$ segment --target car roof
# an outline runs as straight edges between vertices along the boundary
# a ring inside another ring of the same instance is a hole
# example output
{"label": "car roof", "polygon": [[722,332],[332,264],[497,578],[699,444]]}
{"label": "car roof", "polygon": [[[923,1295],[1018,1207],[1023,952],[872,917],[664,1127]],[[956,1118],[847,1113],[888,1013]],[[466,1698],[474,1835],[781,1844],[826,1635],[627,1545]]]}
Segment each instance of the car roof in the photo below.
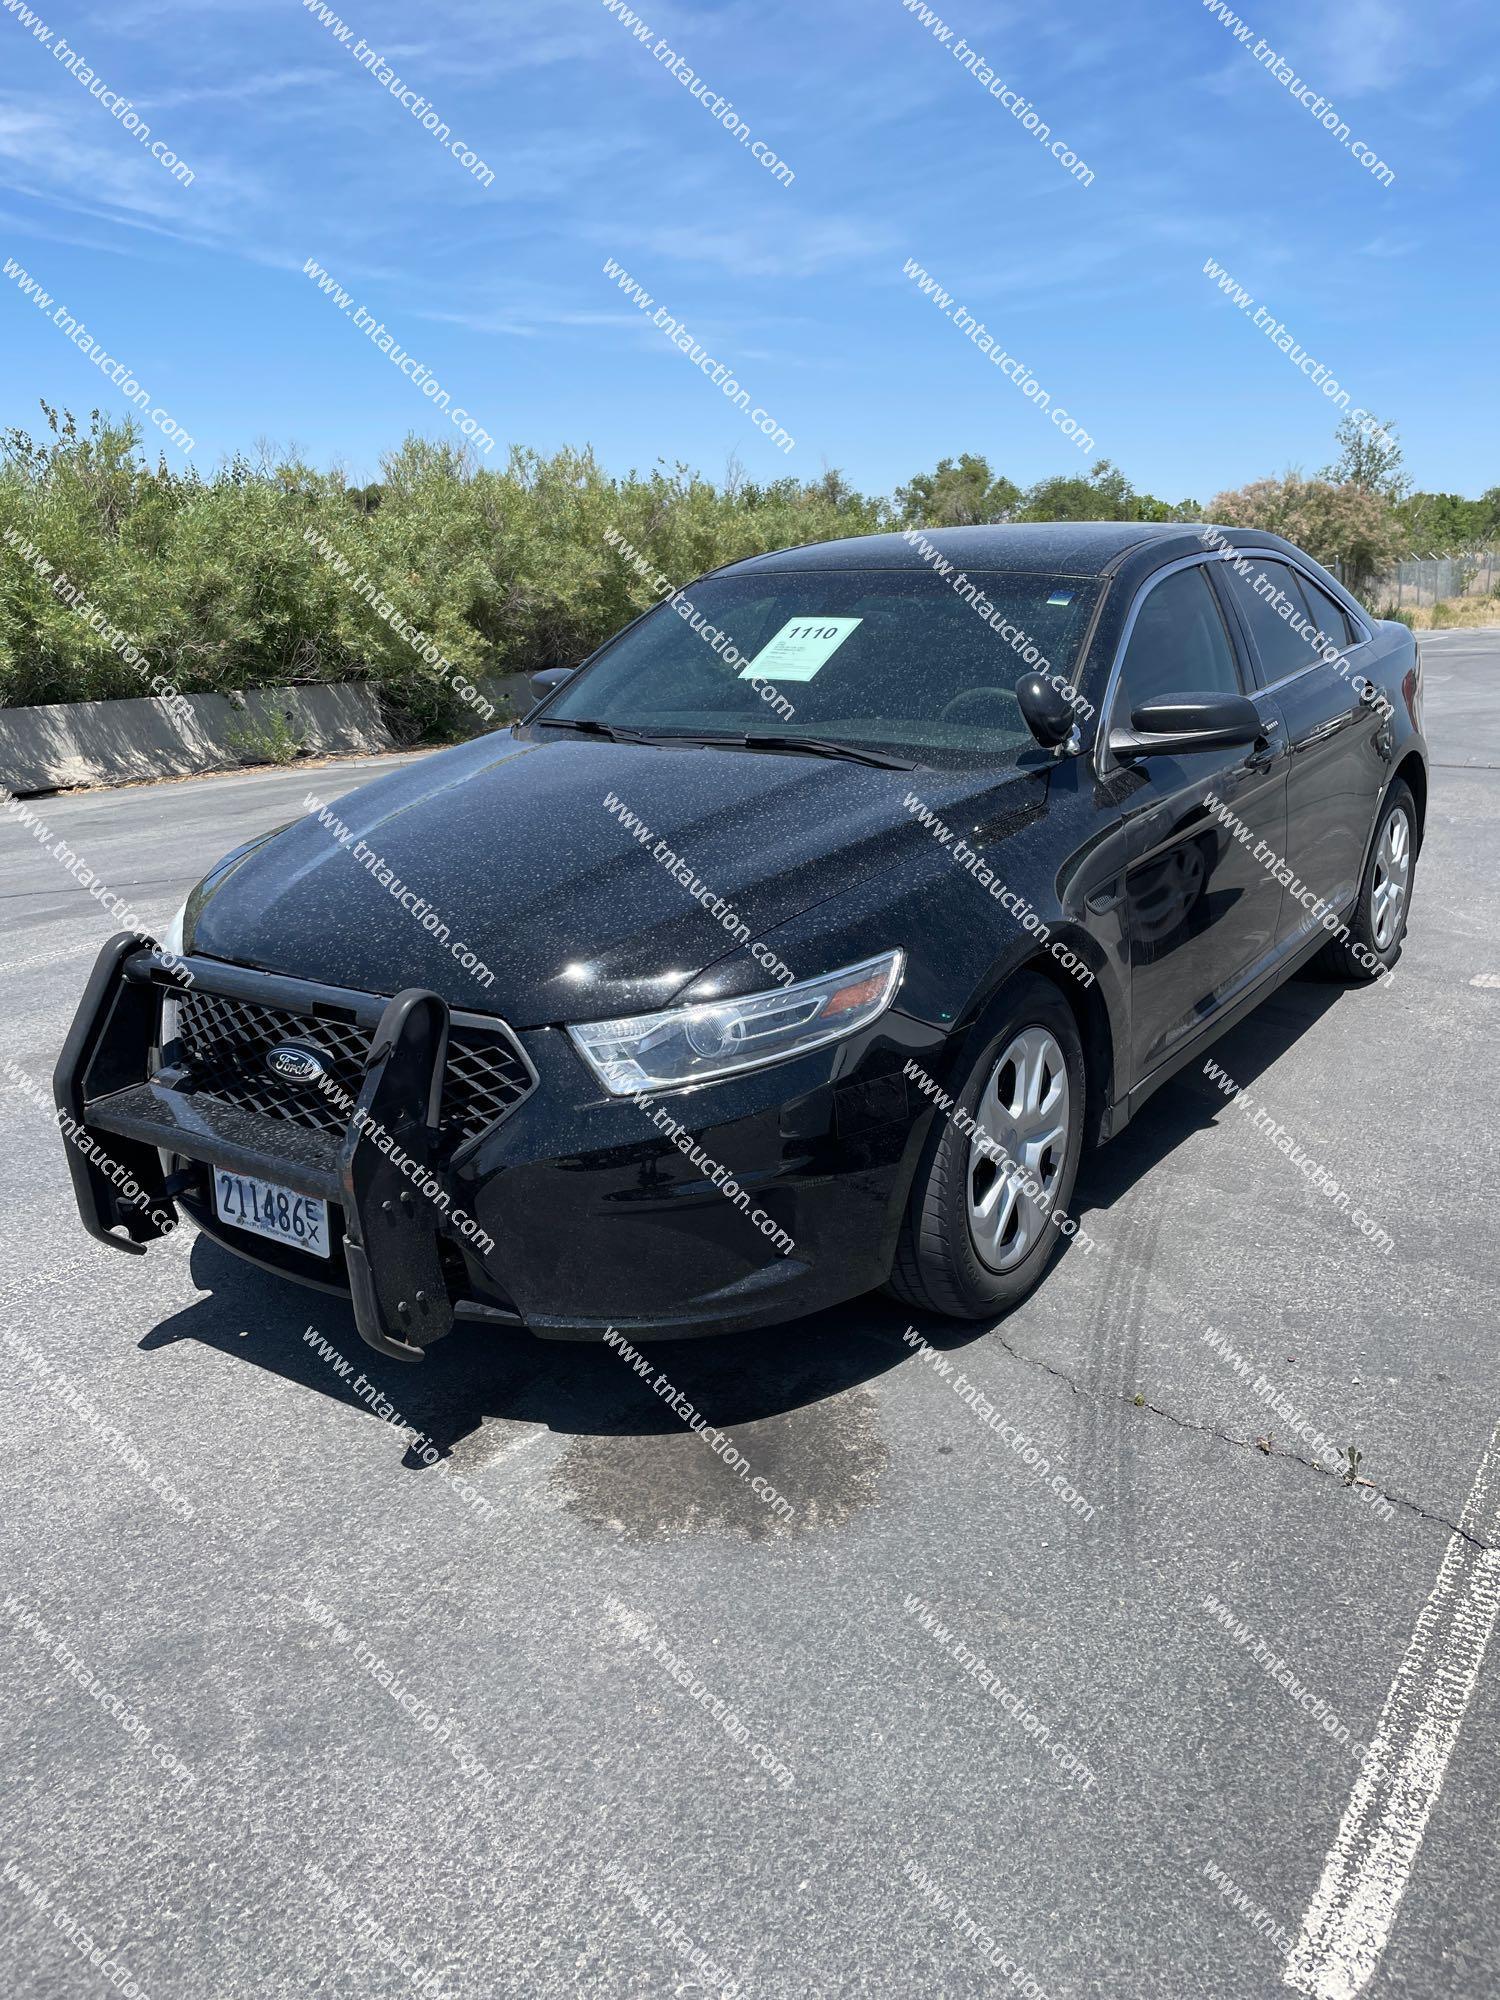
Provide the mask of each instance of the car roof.
{"label": "car roof", "polygon": [[[1090,521],[938,528],[857,537],[802,546],[747,558],[715,573],[721,575],[780,570],[917,569],[929,568],[928,551],[962,568],[994,572],[1037,572],[1084,577],[1097,576],[1127,553],[1150,543],[1181,542],[1181,554],[1205,546],[1199,524]],[[1228,530],[1226,541],[1240,540],[1245,531]]]}

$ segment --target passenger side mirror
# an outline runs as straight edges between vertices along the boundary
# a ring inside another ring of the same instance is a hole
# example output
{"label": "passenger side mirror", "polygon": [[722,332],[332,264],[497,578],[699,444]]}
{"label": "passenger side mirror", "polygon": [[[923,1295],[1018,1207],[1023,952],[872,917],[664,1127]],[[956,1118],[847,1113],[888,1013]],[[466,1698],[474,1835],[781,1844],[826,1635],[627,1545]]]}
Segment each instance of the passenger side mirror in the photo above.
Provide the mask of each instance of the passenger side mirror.
{"label": "passenger side mirror", "polygon": [[1034,673],[1023,676],[1016,684],[1016,698],[1024,720],[1038,744],[1061,755],[1075,747],[1069,743],[1077,722],[1064,694],[1042,675]]}
{"label": "passenger side mirror", "polygon": [[534,698],[539,701],[543,699],[579,670],[575,667],[558,667],[537,671],[530,675],[530,685]]}
{"label": "passenger side mirror", "polygon": [[1265,730],[1255,705],[1243,694],[1207,694],[1169,694],[1158,697],[1132,710],[1130,729],[1112,728],[1107,745],[1114,756],[1126,762],[1149,755],[1174,755],[1256,742]]}

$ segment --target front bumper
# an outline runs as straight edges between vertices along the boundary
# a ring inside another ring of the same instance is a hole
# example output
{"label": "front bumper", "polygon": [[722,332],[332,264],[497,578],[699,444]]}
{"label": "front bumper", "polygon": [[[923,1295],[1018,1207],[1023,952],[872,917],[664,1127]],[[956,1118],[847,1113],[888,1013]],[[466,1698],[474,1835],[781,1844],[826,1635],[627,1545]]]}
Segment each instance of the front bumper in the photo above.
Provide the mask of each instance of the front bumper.
{"label": "front bumper", "polygon": [[[877,1286],[887,1275],[917,1151],[932,1114],[910,1099],[901,1064],[910,1054],[935,1067],[942,1035],[893,1012],[862,1035],[743,1079],[665,1097],[654,1109],[602,1095],[559,1030],[512,1036],[536,1085],[472,1142],[454,1145],[439,1116],[450,1023],[473,1024],[432,993],[412,989],[386,1000],[189,957],[185,983],[128,933],[104,947],[55,1073],[58,1110],[77,1130],[68,1154],[82,1220],[95,1237],[137,1254],[173,1225],[176,1205],[227,1248],[302,1281],[348,1293],[361,1337],[384,1354],[413,1362],[461,1316],[525,1326],[543,1338],[599,1339],[613,1327],[658,1339],[748,1329],[818,1310]],[[305,1012],[334,1002],[370,1036],[353,1115],[339,1130],[315,1130],[220,1097],[157,1054],[162,997],[187,982],[195,991]],[[215,1166],[262,1178],[329,1202],[333,1257],[324,1261],[234,1230],[214,1215],[210,1177]],[[708,1175],[720,1161],[743,1192],[736,1203]]]}

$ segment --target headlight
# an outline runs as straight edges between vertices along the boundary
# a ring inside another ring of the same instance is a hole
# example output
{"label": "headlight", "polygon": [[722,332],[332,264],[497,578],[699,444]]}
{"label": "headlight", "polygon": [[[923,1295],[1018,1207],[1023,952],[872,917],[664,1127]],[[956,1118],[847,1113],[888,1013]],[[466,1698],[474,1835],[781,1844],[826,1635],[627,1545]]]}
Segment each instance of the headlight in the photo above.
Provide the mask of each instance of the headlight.
{"label": "headlight", "polygon": [[[180,958],[183,954],[185,913],[187,906],[185,901],[165,928],[157,941],[160,953],[167,958]],[[169,992],[164,992],[162,997],[158,1045],[163,1047],[176,1040],[180,1026],[180,1004]]]}
{"label": "headlight", "polygon": [[183,956],[185,915],[187,906],[185,901],[167,925],[158,940],[161,951],[165,956],[178,957]]}
{"label": "headlight", "polygon": [[607,1022],[570,1026],[567,1033],[609,1093],[622,1096],[653,1087],[677,1088],[755,1069],[807,1052],[866,1026],[886,1009],[900,984],[905,955],[899,950],[778,991]]}

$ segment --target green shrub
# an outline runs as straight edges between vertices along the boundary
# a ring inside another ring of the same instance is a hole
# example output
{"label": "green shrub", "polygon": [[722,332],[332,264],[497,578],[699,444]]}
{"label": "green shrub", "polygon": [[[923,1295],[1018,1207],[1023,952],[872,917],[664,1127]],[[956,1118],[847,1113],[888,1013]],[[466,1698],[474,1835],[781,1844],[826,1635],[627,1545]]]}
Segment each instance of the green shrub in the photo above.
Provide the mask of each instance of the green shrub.
{"label": "green shrub", "polygon": [[[273,708],[262,723],[251,719],[243,729],[232,728],[226,731],[227,740],[246,761],[286,765],[300,756],[305,746],[305,736],[295,727],[292,709],[281,710]],[[245,708],[242,697],[237,705]]]}
{"label": "green shrub", "polygon": [[[380,480],[357,487],[295,459],[233,457],[210,477],[146,463],[137,426],[92,415],[88,428],[43,404],[48,434],[0,433],[0,707],[141,695],[154,674],[188,694],[367,678],[398,741],[473,733],[477,722],[451,682],[575,663],[661,595],[605,538],[612,528],[673,586],[752,554],[893,528],[985,519],[1197,519],[1197,502],[1165,503],[1137,492],[1112,464],[1021,488],[967,452],[897,489],[898,506],[854,492],[838,472],[754,484],[733,465],[718,485],[681,465],[612,476],[585,447],[545,455],[516,447],[502,469],[479,468],[463,449],[413,436],[382,461]],[[1391,500],[1360,486],[1286,477],[1218,496],[1209,518],[1277,530],[1340,570],[1356,592],[1401,553],[1407,533]]]}
{"label": "green shrub", "polygon": [[[835,472],[810,485],[790,478],[760,487],[733,475],[720,487],[680,467],[616,479],[587,450],[513,451],[504,470],[478,469],[461,449],[413,437],[383,460],[381,480],[359,488],[296,461],[231,459],[210,479],[145,464],[136,427],[93,417],[87,431],[49,408],[42,442],[14,429],[0,437],[0,706],[140,695],[156,673],[188,694],[369,678],[399,739],[471,732],[476,724],[449,682],[576,662],[659,595],[604,538],[612,526],[674,585],[745,555],[889,526],[888,507],[852,492]],[[139,669],[110,644],[110,627],[141,650]]]}

